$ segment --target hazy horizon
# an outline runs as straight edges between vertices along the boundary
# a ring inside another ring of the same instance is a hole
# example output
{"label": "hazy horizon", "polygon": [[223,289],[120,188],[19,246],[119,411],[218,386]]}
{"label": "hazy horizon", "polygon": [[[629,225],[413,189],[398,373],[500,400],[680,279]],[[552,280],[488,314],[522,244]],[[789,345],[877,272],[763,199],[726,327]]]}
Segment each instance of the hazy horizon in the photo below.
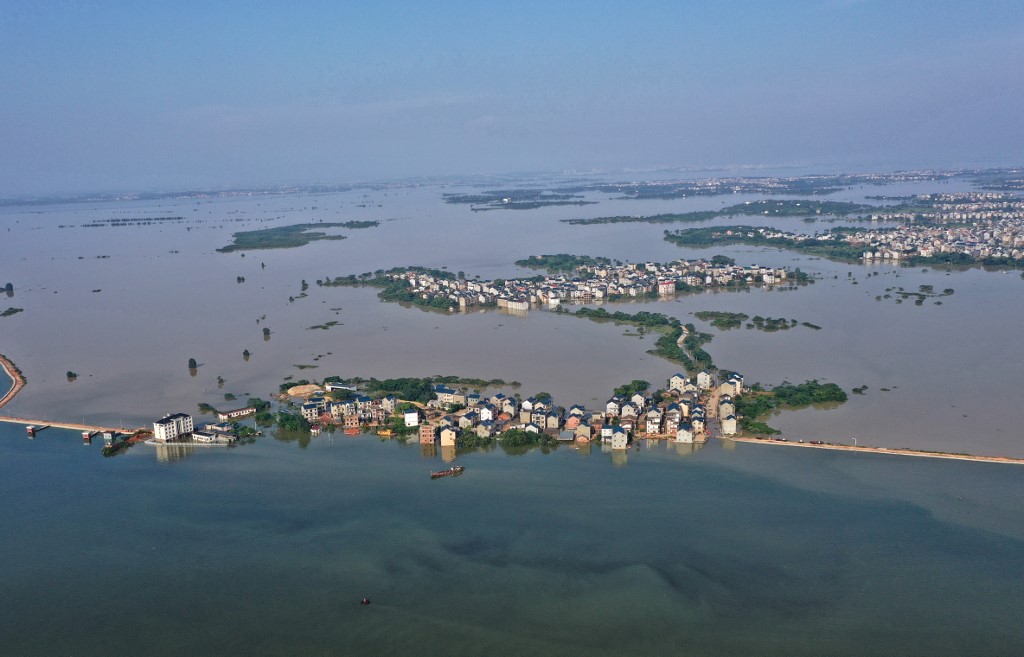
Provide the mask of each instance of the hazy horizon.
{"label": "hazy horizon", "polygon": [[1018,71],[1024,59],[1024,5],[1003,0],[966,4],[949,1],[807,0],[767,6],[757,2],[699,3],[687,2],[504,4],[390,2],[371,6],[308,2],[293,10],[234,2],[154,6],[114,1],[94,4],[12,1],[0,17],[1,82],[8,92],[0,112],[0,196],[328,183],[444,176],[501,175],[513,172],[693,170],[751,166],[891,170],[903,168],[1020,165],[1024,125],[1017,117],[1024,86]]}

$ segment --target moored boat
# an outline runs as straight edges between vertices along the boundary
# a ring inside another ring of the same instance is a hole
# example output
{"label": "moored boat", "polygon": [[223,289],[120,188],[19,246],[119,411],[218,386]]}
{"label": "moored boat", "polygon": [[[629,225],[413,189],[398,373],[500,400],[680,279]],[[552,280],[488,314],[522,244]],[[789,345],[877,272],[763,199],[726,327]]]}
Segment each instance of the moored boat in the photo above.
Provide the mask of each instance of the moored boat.
{"label": "moored boat", "polygon": [[444,470],[431,472],[431,478],[434,479],[450,476],[458,476],[465,470],[464,466],[456,465]]}

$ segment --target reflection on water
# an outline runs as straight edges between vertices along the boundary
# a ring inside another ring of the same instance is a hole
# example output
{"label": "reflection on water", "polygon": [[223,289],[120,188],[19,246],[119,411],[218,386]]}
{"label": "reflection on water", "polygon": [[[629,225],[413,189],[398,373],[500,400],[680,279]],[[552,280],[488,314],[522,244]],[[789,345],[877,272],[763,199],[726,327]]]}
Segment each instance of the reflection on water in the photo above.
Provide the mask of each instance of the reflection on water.
{"label": "reflection on water", "polygon": [[[211,449],[170,469],[154,461],[143,444],[112,460],[101,457],[97,446],[81,448],[78,433],[51,430],[35,441],[23,440],[23,427],[0,426],[0,550],[5,556],[0,614],[5,653],[27,657],[60,654],[218,655],[349,654],[479,655],[774,654],[817,656],[924,654],[931,656],[1023,654],[1017,612],[1024,604],[1024,513],[1018,508],[1024,485],[1016,470],[985,464],[899,459],[742,445],[732,452],[693,444],[684,466],[675,445],[628,452],[629,468],[615,467],[628,453],[617,450],[606,458],[571,458],[572,446],[508,457],[500,449],[460,455],[465,474],[437,482],[424,475],[423,448],[362,436],[322,449],[264,438],[243,449]],[[110,632],[110,605],[133,610]]]}
{"label": "reflection on water", "polygon": [[685,457],[691,456],[704,447],[706,443],[688,443],[672,441],[671,445],[677,455]]}
{"label": "reflection on water", "polygon": [[169,443],[167,444],[157,444],[152,446],[155,452],[157,461],[163,463],[188,459],[195,453],[198,447],[194,445],[178,443]]}

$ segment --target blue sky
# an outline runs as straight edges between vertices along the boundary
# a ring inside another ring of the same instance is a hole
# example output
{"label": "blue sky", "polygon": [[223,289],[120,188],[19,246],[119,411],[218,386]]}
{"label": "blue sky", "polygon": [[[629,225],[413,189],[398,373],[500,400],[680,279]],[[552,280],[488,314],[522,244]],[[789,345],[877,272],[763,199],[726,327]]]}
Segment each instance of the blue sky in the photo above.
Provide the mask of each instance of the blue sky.
{"label": "blue sky", "polygon": [[432,2],[95,2],[5,0],[0,15],[0,195],[362,180],[427,175],[734,165],[841,165],[853,169],[1024,163],[1024,3],[1017,1],[812,0],[785,2]]}

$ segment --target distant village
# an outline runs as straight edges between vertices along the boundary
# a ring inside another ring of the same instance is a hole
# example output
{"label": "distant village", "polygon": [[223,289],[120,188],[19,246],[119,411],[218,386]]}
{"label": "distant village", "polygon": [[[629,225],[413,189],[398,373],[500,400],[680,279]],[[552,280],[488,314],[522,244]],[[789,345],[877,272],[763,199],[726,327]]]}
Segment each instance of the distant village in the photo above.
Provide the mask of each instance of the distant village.
{"label": "distant village", "polygon": [[354,278],[338,279],[328,284],[367,284],[385,287],[389,284],[398,285],[418,303],[464,309],[475,306],[492,306],[515,312],[524,312],[535,306],[558,307],[562,302],[581,303],[676,295],[676,291],[694,288],[751,285],[779,285],[794,281],[794,277],[784,268],[734,265],[727,257],[720,260],[681,260],[665,264],[656,262],[616,264],[604,259],[579,258],[563,255],[557,256],[535,256],[517,263],[536,268],[545,268],[546,259],[563,258],[573,260],[572,272],[514,279],[472,280],[445,271],[411,268],[380,272],[377,279],[361,282]]}
{"label": "distant village", "polygon": [[[626,450],[637,437],[702,445],[711,435],[734,436],[738,430],[735,398],[744,393],[743,377],[735,372],[719,383],[711,372],[703,371],[692,377],[677,373],[667,381],[667,387],[650,393],[645,385],[611,396],[600,409],[588,409],[581,405],[559,406],[548,396],[523,399],[499,393],[490,396],[435,384],[431,400],[426,403],[406,401],[389,394],[374,399],[343,383],[329,383],[324,386],[302,386],[303,400],[298,409],[313,434],[340,429],[351,435],[365,433],[418,439],[419,443],[444,448],[468,447],[502,441],[502,434],[512,431],[530,434],[549,443],[588,443],[595,440],[612,450]],[[153,423],[153,444],[187,443],[230,444],[237,440],[238,420],[256,415],[256,408],[250,407],[218,413],[219,421],[196,430],[192,416],[184,413],[170,414]]]}
{"label": "distant village", "polygon": [[870,216],[872,221],[899,221],[905,223],[897,227],[834,231],[816,235],[790,233],[771,228],[750,228],[764,239],[785,239],[800,243],[809,240],[830,241],[862,249],[861,259],[866,262],[881,261],[900,262],[914,257],[931,258],[958,254],[972,260],[1021,261],[1024,257],[1024,201],[1003,193],[960,193],[922,197],[931,203],[930,207],[875,213]]}

